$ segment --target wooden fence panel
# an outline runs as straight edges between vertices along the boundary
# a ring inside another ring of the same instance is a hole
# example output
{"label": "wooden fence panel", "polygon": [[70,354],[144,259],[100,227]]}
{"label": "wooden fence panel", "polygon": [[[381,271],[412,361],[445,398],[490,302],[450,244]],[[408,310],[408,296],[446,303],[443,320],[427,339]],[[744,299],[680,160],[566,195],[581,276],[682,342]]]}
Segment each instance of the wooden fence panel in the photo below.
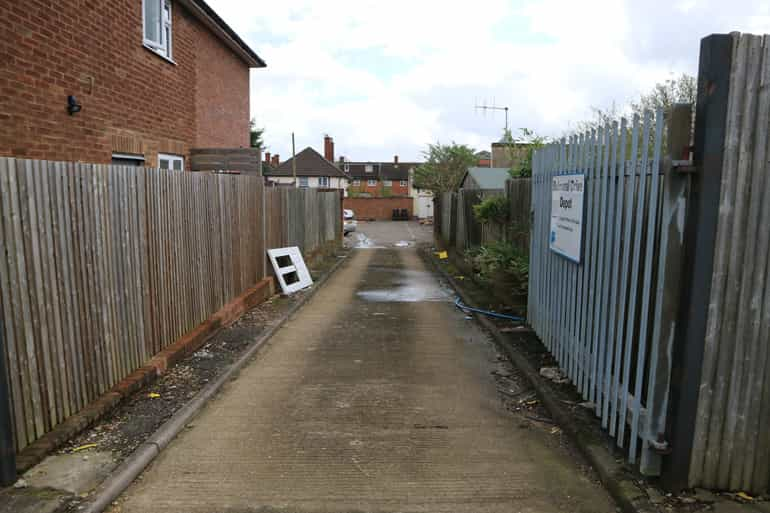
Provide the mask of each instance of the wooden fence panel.
{"label": "wooden fence panel", "polygon": [[746,490],[756,494],[766,493],[770,485],[770,440],[767,429],[770,418],[770,352],[767,348],[767,333],[770,326],[770,288],[768,284],[768,235],[770,186],[768,156],[770,152],[770,37],[734,33],[729,36],[732,40],[732,60],[729,71],[730,77],[724,140],[718,141],[724,148],[720,195],[701,375],[689,478],[691,485],[739,491]]}
{"label": "wooden fence panel", "polygon": [[16,446],[22,449],[93,400],[264,276],[265,247],[281,247],[293,242],[310,253],[323,244],[340,239],[340,202],[338,193],[300,190],[265,190],[260,177],[178,172],[141,168],[0,158],[0,304],[7,362]]}

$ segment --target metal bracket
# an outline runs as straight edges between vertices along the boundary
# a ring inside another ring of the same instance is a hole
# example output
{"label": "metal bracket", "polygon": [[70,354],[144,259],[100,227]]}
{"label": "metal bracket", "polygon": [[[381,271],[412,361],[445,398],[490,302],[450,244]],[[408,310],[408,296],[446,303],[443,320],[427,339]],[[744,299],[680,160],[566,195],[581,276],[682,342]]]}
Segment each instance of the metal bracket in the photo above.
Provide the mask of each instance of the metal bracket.
{"label": "metal bracket", "polygon": [[664,455],[670,454],[673,451],[667,440],[657,440],[659,441],[649,440],[650,445],[653,451],[659,454]]}
{"label": "metal bracket", "polygon": [[674,160],[670,163],[674,172],[685,174],[693,174],[697,172],[697,168],[696,167],[691,160]]}

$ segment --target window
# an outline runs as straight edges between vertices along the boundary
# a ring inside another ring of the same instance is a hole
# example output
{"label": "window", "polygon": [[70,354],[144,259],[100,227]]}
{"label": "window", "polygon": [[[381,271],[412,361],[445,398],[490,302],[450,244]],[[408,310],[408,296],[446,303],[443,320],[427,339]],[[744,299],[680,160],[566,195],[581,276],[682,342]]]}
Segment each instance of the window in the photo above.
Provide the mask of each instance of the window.
{"label": "window", "polygon": [[302,188],[308,188],[309,186],[309,182],[308,177],[304,176],[305,177],[299,177],[299,187]]}
{"label": "window", "polygon": [[349,162],[348,164],[347,161],[344,165],[344,170],[346,173],[349,172],[350,168]]}
{"label": "window", "polygon": [[361,185],[361,181],[358,179],[356,179],[352,181],[352,185],[357,187]]}
{"label": "window", "polygon": [[112,155],[111,164],[115,165],[128,166],[134,166],[139,167],[145,165],[145,160],[143,155],[114,153]]}
{"label": "window", "polygon": [[408,180],[400,180],[400,183],[399,183],[401,187],[407,187],[408,185]]}
{"label": "window", "polygon": [[367,185],[371,187],[378,185],[377,184],[377,180],[376,180],[371,179],[367,181]]}
{"label": "window", "polygon": [[365,167],[365,172],[368,173],[372,173],[373,171],[373,165],[369,164],[366,164]]}
{"label": "window", "polygon": [[176,155],[164,154],[158,154],[158,168],[163,169],[178,171],[184,171],[184,158],[180,156]]}
{"label": "window", "polygon": [[319,187],[324,187],[328,188],[330,185],[330,177],[319,177]]}
{"label": "window", "polygon": [[171,4],[171,0],[143,0],[143,9],[144,45],[151,49],[160,55],[170,60],[172,57],[172,27]]}
{"label": "window", "polygon": [[390,180],[384,180],[384,186],[388,187],[392,187],[392,181]]}

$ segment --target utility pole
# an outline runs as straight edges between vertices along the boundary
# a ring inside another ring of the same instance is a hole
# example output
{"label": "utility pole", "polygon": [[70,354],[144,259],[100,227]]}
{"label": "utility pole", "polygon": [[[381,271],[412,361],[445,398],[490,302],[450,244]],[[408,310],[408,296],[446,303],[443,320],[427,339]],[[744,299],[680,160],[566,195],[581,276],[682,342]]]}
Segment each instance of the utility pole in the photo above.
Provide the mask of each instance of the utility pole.
{"label": "utility pole", "polygon": [[12,421],[10,403],[10,391],[5,360],[5,341],[3,337],[4,329],[2,319],[0,319],[0,487],[10,486],[17,481],[15,444],[13,440]]}
{"label": "utility pole", "polygon": [[293,131],[292,133],[292,166],[293,178],[295,186],[295,188],[299,187],[298,183],[297,182],[296,167],[295,150],[295,136]]}

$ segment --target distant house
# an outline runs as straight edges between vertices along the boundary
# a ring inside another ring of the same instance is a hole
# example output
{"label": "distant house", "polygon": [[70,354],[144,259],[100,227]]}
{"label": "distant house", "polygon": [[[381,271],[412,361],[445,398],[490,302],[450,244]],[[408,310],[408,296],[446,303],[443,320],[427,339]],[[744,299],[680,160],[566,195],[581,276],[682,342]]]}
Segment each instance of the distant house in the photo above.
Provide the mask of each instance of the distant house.
{"label": "distant house", "polygon": [[399,196],[406,197],[410,196],[413,171],[420,163],[400,162],[397,155],[392,162],[352,162],[343,160],[338,164],[350,177],[350,183],[347,194],[351,197],[386,197]]}
{"label": "distant house", "polygon": [[263,165],[263,174],[267,185],[286,186],[301,188],[336,189],[345,191],[348,187],[349,177],[342,170],[311,147],[307,147],[295,156],[281,163],[278,156],[274,156],[269,166]]}
{"label": "distant house", "polygon": [[477,160],[477,167],[491,167],[492,157],[491,151],[483,150],[476,153],[475,156]]}
{"label": "distant house", "polygon": [[197,149],[230,149],[251,154],[255,168],[259,166],[258,152],[249,153],[249,91],[250,69],[265,67],[264,61],[202,0],[112,0],[108,2],[85,2],[81,0],[61,0],[53,3],[0,1],[0,18],[6,20],[0,45],[5,85],[0,101],[4,127],[0,132],[0,156],[129,165],[142,165],[179,170],[191,169],[190,155]]}
{"label": "distant house", "polygon": [[506,188],[506,182],[510,177],[509,168],[497,168],[469,167],[462,180],[459,189],[503,190]]}

